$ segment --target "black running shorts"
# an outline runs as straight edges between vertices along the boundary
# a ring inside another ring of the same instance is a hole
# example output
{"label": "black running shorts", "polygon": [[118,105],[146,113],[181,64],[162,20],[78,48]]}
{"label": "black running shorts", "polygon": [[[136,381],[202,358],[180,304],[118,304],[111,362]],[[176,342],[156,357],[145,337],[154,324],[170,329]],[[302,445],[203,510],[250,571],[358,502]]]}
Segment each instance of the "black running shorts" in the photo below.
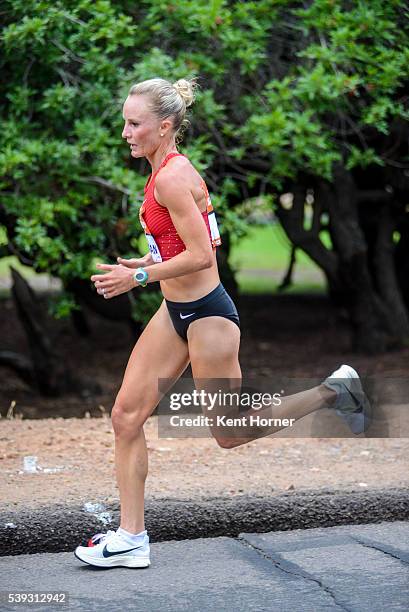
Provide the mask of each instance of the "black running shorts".
{"label": "black running shorts", "polygon": [[198,319],[211,316],[220,316],[228,319],[232,321],[240,328],[240,322],[238,313],[235,305],[233,301],[226,291],[221,282],[215,289],[205,296],[197,300],[189,302],[177,302],[165,300],[167,307],[175,329],[182,338],[187,341],[187,331],[191,322]]}

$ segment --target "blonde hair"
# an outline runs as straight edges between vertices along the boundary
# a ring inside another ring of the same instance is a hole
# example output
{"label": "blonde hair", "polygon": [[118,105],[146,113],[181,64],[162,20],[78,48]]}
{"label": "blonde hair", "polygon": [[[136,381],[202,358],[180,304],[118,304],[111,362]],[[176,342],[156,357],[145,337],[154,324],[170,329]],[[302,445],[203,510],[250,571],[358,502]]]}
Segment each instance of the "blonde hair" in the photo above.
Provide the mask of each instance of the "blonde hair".
{"label": "blonde hair", "polygon": [[185,118],[187,108],[192,105],[195,99],[195,91],[198,86],[195,77],[189,80],[185,79],[180,79],[173,83],[161,78],[153,78],[139,83],[132,86],[129,91],[129,95],[146,95],[149,99],[150,107],[154,114],[161,120],[169,117],[173,117],[173,127],[176,134],[176,141],[181,142],[184,131],[188,127],[190,122]]}

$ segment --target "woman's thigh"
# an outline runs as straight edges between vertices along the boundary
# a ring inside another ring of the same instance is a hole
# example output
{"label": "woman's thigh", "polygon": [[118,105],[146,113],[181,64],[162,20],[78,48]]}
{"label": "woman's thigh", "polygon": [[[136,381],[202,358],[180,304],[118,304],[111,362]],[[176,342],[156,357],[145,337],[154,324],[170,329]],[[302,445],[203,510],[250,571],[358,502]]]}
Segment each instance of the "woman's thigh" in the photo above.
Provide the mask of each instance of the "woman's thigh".
{"label": "woman's thigh", "polygon": [[158,379],[170,379],[174,381],[179,378],[189,364],[188,344],[176,333],[171,320],[164,301],[148,324],[139,338],[130,356],[125,372],[122,384],[115,403],[121,410],[129,413],[138,412],[142,422],[152,413],[163,395],[158,389]]}
{"label": "woman's thigh", "polygon": [[[200,392],[204,391],[207,397],[220,398],[220,404],[219,400],[211,406],[202,404],[202,410],[204,415],[211,418],[215,424],[220,417],[236,416],[238,412],[238,402],[241,385],[241,371],[239,363],[240,330],[236,324],[229,320],[219,316],[215,316],[196,320],[189,326],[188,333],[189,354],[196,389]],[[218,440],[226,439],[226,447],[229,443],[228,436],[223,428],[214,425],[210,427],[211,434]]]}
{"label": "woman's thigh", "polygon": [[193,378],[241,378],[241,372],[239,362],[240,330],[236,324],[226,318],[218,316],[212,316],[193,321],[189,327],[187,333],[189,354],[192,370]]}

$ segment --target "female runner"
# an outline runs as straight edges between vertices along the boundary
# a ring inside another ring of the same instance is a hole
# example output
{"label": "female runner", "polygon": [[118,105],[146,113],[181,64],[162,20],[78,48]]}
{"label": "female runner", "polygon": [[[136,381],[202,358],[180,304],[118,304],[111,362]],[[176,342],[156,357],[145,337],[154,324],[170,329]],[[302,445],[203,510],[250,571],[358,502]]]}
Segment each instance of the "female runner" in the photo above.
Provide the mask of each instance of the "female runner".
{"label": "female runner", "polygon": [[[141,259],[118,259],[118,265],[99,264],[98,268],[105,273],[91,276],[99,294],[105,299],[111,299],[138,286],[143,290],[147,283],[159,282],[164,300],[140,336],[131,354],[111,415],[115,438],[115,468],[120,497],[121,516],[119,530],[93,536],[87,546],[77,546],[75,556],[85,563],[97,566],[147,567],[150,563],[149,539],[144,525],[144,490],[148,467],[148,458],[143,426],[162,398],[158,390],[158,379],[178,379],[190,363],[194,379],[200,387],[202,380],[220,378],[232,381],[234,387],[242,376],[239,363],[240,323],[236,307],[220,281],[216,259],[216,248],[221,242],[206,184],[186,156],[178,152],[176,142],[186,124],[185,111],[194,101],[195,81],[182,79],[173,84],[167,80],[154,78],[132,86],[123,107],[124,127],[122,137],[129,143],[132,158],[145,157],[151,165],[152,173],[145,187],[145,198],[140,210],[140,219],[148,241],[149,253]],[[366,428],[367,401],[356,373],[350,366],[342,366],[320,385],[309,390],[282,398],[281,405],[274,407],[274,417],[298,419],[325,406],[332,406],[356,434]],[[231,448],[282,429],[274,426],[241,438],[222,436],[217,429],[211,431],[222,448]]]}

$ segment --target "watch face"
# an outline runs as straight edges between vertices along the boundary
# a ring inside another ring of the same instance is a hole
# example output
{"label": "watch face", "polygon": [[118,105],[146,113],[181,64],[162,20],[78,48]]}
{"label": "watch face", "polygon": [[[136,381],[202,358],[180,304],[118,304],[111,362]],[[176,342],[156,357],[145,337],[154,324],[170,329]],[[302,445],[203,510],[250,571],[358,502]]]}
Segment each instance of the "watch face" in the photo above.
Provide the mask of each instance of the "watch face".
{"label": "watch face", "polygon": [[138,282],[142,282],[146,280],[148,275],[147,274],[147,273],[143,271],[140,271],[135,274],[135,278],[137,281]]}

